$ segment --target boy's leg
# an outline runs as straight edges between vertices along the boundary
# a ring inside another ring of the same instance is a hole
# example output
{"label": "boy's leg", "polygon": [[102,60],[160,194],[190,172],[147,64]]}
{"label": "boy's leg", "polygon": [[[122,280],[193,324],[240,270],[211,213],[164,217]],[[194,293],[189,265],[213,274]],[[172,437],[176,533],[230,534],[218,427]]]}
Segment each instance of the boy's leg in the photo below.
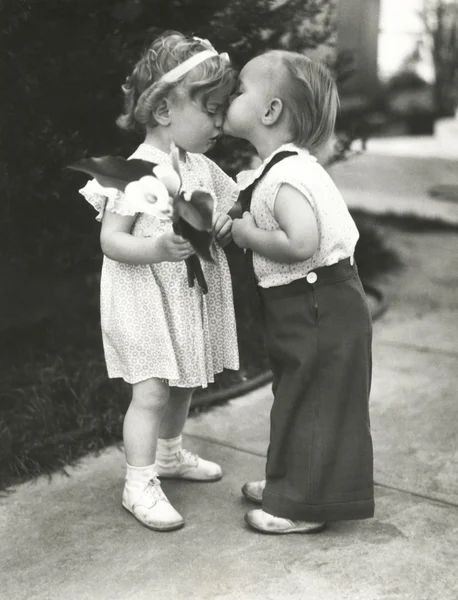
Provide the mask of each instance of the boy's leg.
{"label": "boy's leg", "polygon": [[[262,496],[266,483],[266,479],[247,482],[243,485],[241,490],[244,497],[256,504],[262,504]],[[271,356],[269,356],[269,362],[273,377],[272,382],[272,392],[275,398],[276,391],[281,378],[281,371],[282,371],[280,362],[276,360]],[[267,455],[270,453],[267,450]]]}
{"label": "boy's leg", "polygon": [[[297,359],[285,373],[278,387],[272,410],[271,450],[267,463],[267,482],[263,497],[263,509],[276,516],[294,520],[326,521],[370,518],[373,514],[372,448],[368,410],[371,363],[371,327],[367,303],[359,279],[354,276],[326,285],[317,285],[304,297],[303,308],[316,306],[317,320],[306,321],[298,310],[292,318],[284,319],[282,323],[295,325],[296,331],[290,331],[284,326],[275,348],[276,353],[286,357],[294,345],[280,345],[285,340],[302,339],[301,347],[293,351]],[[302,322],[304,330],[300,333],[298,325]]]}
{"label": "boy's leg", "polygon": [[[254,501],[263,503],[263,509],[249,511],[245,517],[246,522],[253,528],[266,533],[278,534],[297,533],[317,533],[326,527],[325,521],[310,519],[309,521],[288,519],[271,512],[263,500],[264,490],[267,485],[267,492],[273,481],[278,482],[283,480],[289,468],[288,440],[290,436],[292,426],[297,416],[298,405],[303,404],[304,394],[311,384],[308,365],[313,364],[314,343],[309,343],[308,330],[312,327],[315,320],[313,305],[302,295],[287,295],[272,303],[266,302],[265,306],[267,321],[265,329],[266,339],[266,346],[274,377],[272,389],[274,396],[270,417],[270,441],[267,455],[266,472],[267,481],[254,482],[244,486],[244,494]],[[305,423],[312,420],[312,413]],[[307,411],[313,413],[311,405]],[[302,456],[301,461],[306,457]]]}

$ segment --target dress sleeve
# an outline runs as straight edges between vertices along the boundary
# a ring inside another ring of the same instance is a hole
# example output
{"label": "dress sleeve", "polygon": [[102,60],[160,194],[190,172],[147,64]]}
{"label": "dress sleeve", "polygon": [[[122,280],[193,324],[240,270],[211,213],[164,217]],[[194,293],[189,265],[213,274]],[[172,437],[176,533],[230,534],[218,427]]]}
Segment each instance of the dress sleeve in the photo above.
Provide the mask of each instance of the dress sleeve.
{"label": "dress sleeve", "polygon": [[102,221],[105,210],[125,216],[133,216],[137,213],[126,203],[124,193],[117,189],[108,187],[102,187],[95,179],[91,180],[79,191],[94,208],[97,212],[96,221]]}
{"label": "dress sleeve", "polygon": [[210,174],[212,186],[217,202],[218,210],[222,212],[228,212],[238,197],[239,193],[238,187],[234,180],[231,178],[210,159],[206,159],[206,160]]}

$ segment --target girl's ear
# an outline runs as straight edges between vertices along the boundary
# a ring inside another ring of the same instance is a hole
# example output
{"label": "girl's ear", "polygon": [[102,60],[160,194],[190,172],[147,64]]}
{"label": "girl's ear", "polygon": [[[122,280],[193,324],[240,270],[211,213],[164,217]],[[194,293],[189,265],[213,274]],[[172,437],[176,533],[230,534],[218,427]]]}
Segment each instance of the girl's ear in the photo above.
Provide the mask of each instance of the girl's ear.
{"label": "girl's ear", "polygon": [[273,98],[269,103],[265,110],[261,120],[264,125],[269,126],[273,125],[277,123],[283,111],[283,103],[281,99],[277,98]]}
{"label": "girl's ear", "polygon": [[158,105],[153,109],[152,113],[155,120],[159,125],[166,126],[170,124],[170,108],[169,103],[167,97],[160,100]]}

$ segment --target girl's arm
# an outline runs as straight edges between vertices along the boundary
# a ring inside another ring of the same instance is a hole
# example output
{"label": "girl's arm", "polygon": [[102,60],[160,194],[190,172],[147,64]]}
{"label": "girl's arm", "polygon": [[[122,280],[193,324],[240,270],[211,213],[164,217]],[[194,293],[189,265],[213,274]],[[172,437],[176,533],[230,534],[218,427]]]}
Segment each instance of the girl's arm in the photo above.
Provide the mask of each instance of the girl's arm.
{"label": "girl's arm", "polygon": [[123,216],[106,210],[103,217],[100,239],[102,251],[109,258],[118,262],[137,265],[150,264],[168,261],[173,262],[184,260],[194,252],[190,243],[180,236],[170,232],[165,233],[155,238],[149,237],[136,237],[130,234],[136,216]]}
{"label": "girl's arm", "polygon": [[318,227],[312,207],[304,195],[291,185],[287,184],[282,184],[275,200],[274,215],[281,229],[274,231],[269,231],[258,228],[251,214],[245,213],[242,219],[237,219],[233,222],[232,235],[236,244],[245,248],[249,248],[255,252],[277,262],[291,263],[304,261],[311,257],[316,251],[318,247]]}

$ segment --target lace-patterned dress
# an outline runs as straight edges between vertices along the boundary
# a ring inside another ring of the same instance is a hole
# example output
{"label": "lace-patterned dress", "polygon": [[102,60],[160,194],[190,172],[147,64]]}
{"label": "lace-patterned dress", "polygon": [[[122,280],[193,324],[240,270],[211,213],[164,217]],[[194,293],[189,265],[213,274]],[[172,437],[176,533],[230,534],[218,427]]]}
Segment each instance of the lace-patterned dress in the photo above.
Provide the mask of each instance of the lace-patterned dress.
{"label": "lace-patterned dress", "polygon": [[[235,317],[230,273],[224,251],[216,244],[214,264],[202,262],[202,267],[208,286],[208,294],[204,295],[197,284],[192,288],[188,287],[185,262],[164,262],[148,265],[133,265],[121,263],[104,256],[101,279],[101,322],[104,352],[109,378],[120,377],[132,384],[154,377],[167,380],[171,386],[186,387],[206,386],[214,380],[214,376],[225,368],[238,369],[239,365]],[[184,191],[189,192],[199,189],[212,193],[218,211],[227,212],[237,198],[238,192],[236,184],[205,156],[189,153],[180,165]],[[111,188],[103,188],[94,179],[79,191],[98,212],[97,219],[101,222],[105,210],[124,215],[134,215],[122,192]],[[154,237],[172,229],[172,220],[139,213],[133,226],[132,236]],[[150,161],[159,164],[170,164],[169,156],[152,146],[142,143],[131,157]]]}

